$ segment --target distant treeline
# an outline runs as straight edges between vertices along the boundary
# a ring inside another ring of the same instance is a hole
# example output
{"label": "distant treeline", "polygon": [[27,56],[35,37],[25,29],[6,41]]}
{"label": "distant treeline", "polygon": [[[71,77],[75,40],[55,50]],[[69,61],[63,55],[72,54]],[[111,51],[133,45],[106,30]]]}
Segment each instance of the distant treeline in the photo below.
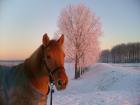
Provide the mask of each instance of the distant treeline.
{"label": "distant treeline", "polygon": [[140,63],[140,42],[135,43],[121,44],[115,46],[110,50],[106,49],[108,50],[103,50],[100,55],[100,62],[107,63],[111,62],[114,63]]}

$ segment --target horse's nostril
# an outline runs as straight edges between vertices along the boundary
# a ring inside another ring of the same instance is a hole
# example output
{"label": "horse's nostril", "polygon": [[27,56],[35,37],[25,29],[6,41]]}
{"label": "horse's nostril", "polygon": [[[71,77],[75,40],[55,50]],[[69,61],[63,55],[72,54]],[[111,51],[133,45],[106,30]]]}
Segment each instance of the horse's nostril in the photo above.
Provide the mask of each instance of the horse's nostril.
{"label": "horse's nostril", "polygon": [[64,84],[66,87],[67,83],[66,80]]}
{"label": "horse's nostril", "polygon": [[57,84],[58,82],[58,86],[62,86],[62,80],[58,80]]}

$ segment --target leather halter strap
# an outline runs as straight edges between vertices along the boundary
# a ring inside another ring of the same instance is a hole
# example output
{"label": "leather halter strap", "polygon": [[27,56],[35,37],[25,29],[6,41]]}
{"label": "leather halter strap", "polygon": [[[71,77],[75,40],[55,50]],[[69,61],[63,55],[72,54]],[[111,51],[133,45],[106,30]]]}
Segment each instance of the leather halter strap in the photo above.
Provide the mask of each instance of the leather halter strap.
{"label": "leather halter strap", "polygon": [[52,70],[49,68],[46,62],[45,57],[44,50],[50,45],[48,44],[47,46],[43,46],[43,62],[47,71],[48,71],[48,75],[49,77],[50,83],[54,83],[54,74],[56,73],[61,69],[65,70],[64,69],[64,67],[62,66],[60,66]]}

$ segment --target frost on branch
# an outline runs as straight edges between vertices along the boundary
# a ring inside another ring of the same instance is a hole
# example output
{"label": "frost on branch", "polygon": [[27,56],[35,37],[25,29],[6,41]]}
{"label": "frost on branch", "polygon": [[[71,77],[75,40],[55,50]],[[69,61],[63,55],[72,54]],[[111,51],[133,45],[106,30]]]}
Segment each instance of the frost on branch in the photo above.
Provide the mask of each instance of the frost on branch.
{"label": "frost on branch", "polygon": [[65,35],[65,46],[66,58],[69,60],[73,61],[75,64],[75,78],[76,78],[80,77],[81,71],[79,70],[84,70],[84,68],[86,68],[91,64],[95,63],[97,61],[100,49],[99,46],[99,37],[101,34],[101,25],[99,19],[89,8],[82,4],[78,4],[80,5],[70,5],[64,8],[61,13],[59,18],[58,23],[59,31]]}

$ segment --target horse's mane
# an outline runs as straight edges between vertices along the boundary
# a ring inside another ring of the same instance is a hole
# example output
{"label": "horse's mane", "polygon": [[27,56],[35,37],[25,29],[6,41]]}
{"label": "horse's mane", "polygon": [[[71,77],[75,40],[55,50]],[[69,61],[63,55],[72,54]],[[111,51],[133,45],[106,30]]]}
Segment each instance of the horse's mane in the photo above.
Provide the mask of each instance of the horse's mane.
{"label": "horse's mane", "polygon": [[50,47],[55,47],[59,46],[56,40],[50,40],[48,44],[49,45],[43,46],[45,45],[40,45],[39,48],[38,48],[32,53],[30,57],[25,60],[26,71],[29,73],[29,76],[33,76],[33,73],[34,75],[37,71],[42,69],[42,65],[44,57],[43,59],[44,55],[43,54],[43,49],[46,47],[52,46]]}
{"label": "horse's mane", "polygon": [[25,67],[25,69],[24,69],[29,78],[34,78],[35,75],[37,71],[41,69],[42,58],[43,54],[43,45],[40,46],[40,47],[35,50],[35,52],[33,52],[33,53],[30,57],[26,59],[24,63]]}

